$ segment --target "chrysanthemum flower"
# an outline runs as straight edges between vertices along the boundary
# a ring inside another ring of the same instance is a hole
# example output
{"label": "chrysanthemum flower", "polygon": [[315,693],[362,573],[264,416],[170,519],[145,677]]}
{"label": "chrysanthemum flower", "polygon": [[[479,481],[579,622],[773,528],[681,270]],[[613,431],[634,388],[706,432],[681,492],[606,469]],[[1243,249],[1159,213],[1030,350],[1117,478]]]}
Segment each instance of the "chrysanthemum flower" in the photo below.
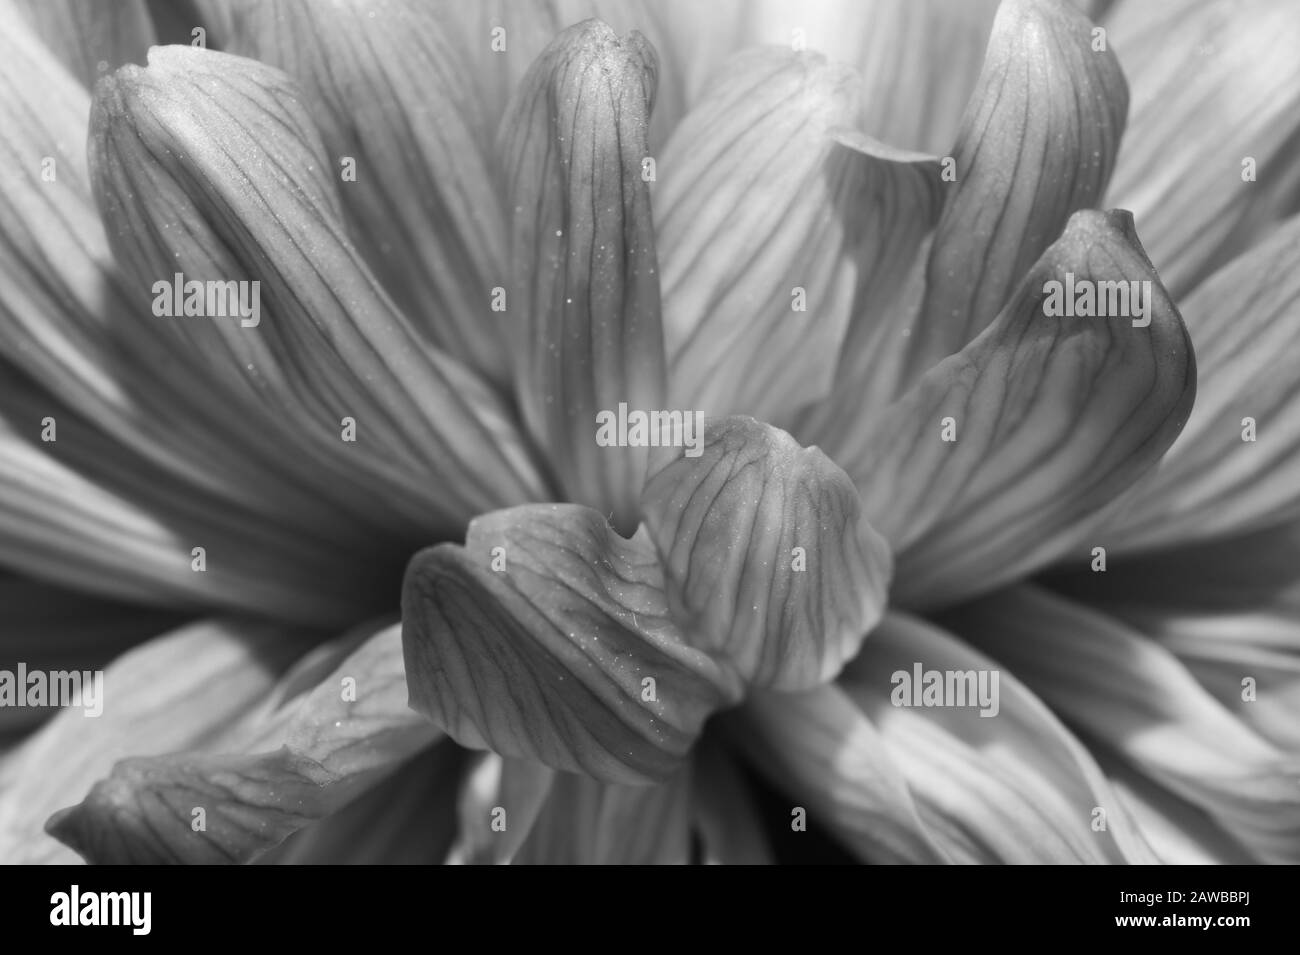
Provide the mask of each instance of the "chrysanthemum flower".
{"label": "chrysanthemum flower", "polygon": [[[144,3],[4,2],[0,54],[0,563],[0,659],[43,668],[106,666],[102,717],[0,709],[14,747],[0,761],[0,859],[102,861],[765,861],[810,825],[866,861],[993,862],[1295,861],[1299,857],[1296,422],[1297,181],[1286,165],[1300,93],[1300,18],[1278,2],[1092,3],[1101,28],[1064,0],[716,5],[593,3],[201,2],[192,46],[159,46]],[[1050,283],[1138,283],[1144,320],[1062,316],[1045,307]],[[982,708],[898,691],[925,670],[996,678]],[[222,316],[175,308],[190,281],[260,289],[257,310]],[[635,414],[678,416],[673,446],[646,447]]]}

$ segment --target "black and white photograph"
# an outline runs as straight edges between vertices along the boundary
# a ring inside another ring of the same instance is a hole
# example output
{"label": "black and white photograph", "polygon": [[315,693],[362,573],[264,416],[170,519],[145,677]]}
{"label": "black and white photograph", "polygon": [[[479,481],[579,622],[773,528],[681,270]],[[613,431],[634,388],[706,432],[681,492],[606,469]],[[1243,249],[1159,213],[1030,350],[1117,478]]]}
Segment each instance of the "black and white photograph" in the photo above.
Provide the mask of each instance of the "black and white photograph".
{"label": "black and white photograph", "polygon": [[[1300,863],[1300,2],[1255,0],[0,0],[0,863],[23,866],[684,865],[1273,866]],[[1139,872],[1086,906],[1116,936],[1164,924],[1239,945],[1255,914],[1235,868]],[[112,898],[68,868],[26,922],[149,934],[148,893]]]}

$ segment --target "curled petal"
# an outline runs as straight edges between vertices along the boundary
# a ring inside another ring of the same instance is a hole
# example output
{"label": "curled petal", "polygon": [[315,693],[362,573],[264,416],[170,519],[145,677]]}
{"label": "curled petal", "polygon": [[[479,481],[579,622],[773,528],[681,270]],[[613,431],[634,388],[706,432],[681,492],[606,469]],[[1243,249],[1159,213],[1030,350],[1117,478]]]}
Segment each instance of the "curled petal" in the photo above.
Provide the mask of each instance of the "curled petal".
{"label": "curled petal", "polygon": [[1199,392],[1185,431],[1154,474],[1138,488],[1106,528],[1107,543],[1115,549],[1141,550],[1182,545],[1218,536],[1240,534],[1300,518],[1300,314],[1300,216],[1293,218],[1270,239],[1216,273],[1184,300],[1181,308],[1197,353]]}
{"label": "curled petal", "polygon": [[[1195,390],[1194,360],[1183,324],[1144,254],[1126,213],[1077,212],[1060,239],[1042,256],[993,325],[959,353],[931,369],[914,388],[863,428],[854,454],[836,455],[860,487],[865,512],[899,554],[894,597],[907,603],[939,604],[1020,576],[1080,546],[1097,513],[1153,465],[1177,435],[1188,414]],[[1063,299],[1078,306],[1085,288],[1093,292],[1093,313],[1068,317]],[[1133,296],[1125,310],[1119,291]],[[1095,302],[1110,297],[1100,316]]]}
{"label": "curled petal", "polygon": [[953,183],[929,255],[925,298],[908,337],[898,382],[902,388],[937,361],[960,349],[993,320],[1023,275],[1060,233],[1072,213],[1097,204],[1106,186],[1124,127],[1128,98],[1123,75],[1112,51],[1095,49],[1091,23],[1068,3],[1057,0],[1007,0],[999,7],[980,80],[970,100],[952,156]]}
{"label": "curled petal", "polygon": [[[746,52],[729,61],[722,76],[676,131],[658,162],[658,227],[663,254],[664,316],[674,402],[713,414],[743,413],[773,421],[825,395],[855,304],[855,296],[866,280],[903,273],[925,227],[925,215],[914,216],[911,190],[937,197],[939,180],[938,160],[895,153],[848,131],[857,108],[859,77],[848,68],[815,54],[764,48]],[[905,223],[891,215],[900,206]]]}
{"label": "curled petal", "polygon": [[77,708],[64,709],[26,742],[5,763],[0,786],[0,857],[9,862],[75,861],[75,856],[41,831],[47,817],[62,804],[83,794],[121,758],[210,746],[240,714],[270,691],[280,670],[307,645],[303,634],[290,634],[272,627],[227,621],[198,622],[151,640],[121,657],[105,670],[102,683],[103,711],[99,719],[86,719]]}
{"label": "curled petal", "polygon": [[748,418],[730,418],[706,423],[698,457],[667,449],[658,450],[642,500],[646,529],[664,564],[669,608],[691,643],[738,672],[747,684],[784,690],[805,689],[831,678],[854,653],[882,612],[891,566],[889,548],[861,516],[857,495],[848,477],[816,448],[804,449],[786,433]]}
{"label": "curled petal", "polygon": [[472,521],[465,546],[443,545],[419,553],[409,566],[403,592],[404,638],[411,704],[464,746],[491,749],[504,756],[528,758],[555,769],[589,775],[606,782],[639,783],[667,778],[680,766],[709,713],[738,699],[742,685],[733,673],[690,646],[670,618],[660,568],[650,543],[640,534],[628,541],[613,531],[599,513],[574,505],[536,505],[494,513]]}
{"label": "curled petal", "polygon": [[[282,73],[249,60],[186,46],[153,49],[149,68],[125,67],[96,87],[90,153],[98,200],[137,303],[162,314],[144,316],[179,337],[184,351],[201,354],[200,379],[271,427],[287,448],[304,455],[331,474],[343,473],[363,486],[384,488],[381,507],[398,507],[443,534],[477,511],[542,495],[543,486],[504,402],[475,374],[426,344],[383,292],[346,238],[330,166],[323,163],[321,144],[295,86]],[[242,282],[240,318],[173,314],[178,272],[188,282]],[[347,416],[366,437],[364,455],[340,439],[340,421]]]}
{"label": "curled petal", "polygon": [[[371,638],[309,693],[286,704],[245,739],[226,739],[216,751],[123,759],[79,804],[52,816],[47,830],[94,863],[249,862],[307,824],[336,811],[438,737],[436,731],[406,707],[400,628],[393,626]],[[204,827],[192,825],[201,809]]]}
{"label": "curled petal", "polygon": [[655,52],[639,33],[621,41],[607,25],[592,19],[569,29],[555,39],[530,70],[501,130],[513,217],[514,316],[521,335],[519,395],[526,421],[538,443],[549,451],[567,498],[612,514],[618,527],[635,527],[635,504],[645,470],[645,448],[599,446],[595,440],[597,415],[625,404],[638,409],[661,409],[664,390],[664,363],[654,226],[642,162],[648,155],[646,135],[658,68]]}

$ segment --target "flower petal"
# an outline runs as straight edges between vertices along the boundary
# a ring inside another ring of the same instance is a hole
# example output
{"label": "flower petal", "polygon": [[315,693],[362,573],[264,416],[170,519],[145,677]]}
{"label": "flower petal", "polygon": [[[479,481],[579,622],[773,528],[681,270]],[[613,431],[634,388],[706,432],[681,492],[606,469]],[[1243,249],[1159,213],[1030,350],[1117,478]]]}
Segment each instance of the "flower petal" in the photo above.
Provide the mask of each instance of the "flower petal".
{"label": "flower petal", "polygon": [[757,693],[723,725],[735,729],[728,735],[758,769],[865,861],[928,864],[950,861],[923,822],[902,771],[876,729],[841,686],[831,685],[796,694]]}
{"label": "flower petal", "polygon": [[913,314],[920,307],[925,285],[925,266],[943,204],[942,170],[937,158],[897,152],[857,134],[840,134],[841,144],[858,152],[856,162],[865,166],[866,178],[862,209],[869,210],[869,225],[861,228],[864,241],[858,252],[858,277],[849,325],[838,352],[829,396],[798,418],[794,431],[801,440],[831,448],[845,446],[861,428],[862,420],[888,404],[895,396],[901,351],[907,340],[899,334],[898,316]]}
{"label": "flower petal", "polygon": [[[888,754],[902,771],[931,837],[952,860],[966,862],[1150,862],[1154,859],[1128,813],[1085,748],[1015,676],[949,634],[913,618],[892,614],[871,636],[860,655],[842,676],[840,684],[878,729]],[[979,703],[944,698],[943,705],[915,705],[922,688],[913,682],[910,695],[900,675],[913,679],[918,666],[927,671],[973,677],[990,691]],[[1097,827],[1097,808],[1104,809],[1105,828]]]}
{"label": "flower petal", "polygon": [[957,4],[942,0],[802,0],[798,4],[780,0],[760,0],[746,4],[739,16],[748,25],[751,42],[804,45],[861,70],[862,104],[854,125],[878,139],[895,146],[932,152],[949,147],[970,93],[977,81],[998,0],[966,0]]}
{"label": "flower petal", "polygon": [[152,640],[126,654],[110,665],[103,675],[103,714],[97,719],[87,719],[74,709],[65,709],[26,742],[5,765],[0,784],[0,857],[9,862],[75,861],[71,854],[41,830],[47,816],[62,803],[84,792],[121,757],[206,747],[228,727],[228,723],[273,687],[278,671],[304,647],[303,636],[266,626],[228,621],[198,622]]}
{"label": "flower petal", "polygon": [[[1070,551],[1085,538],[1092,517],[1152,465],[1180,431],[1195,391],[1194,362],[1185,329],[1138,243],[1127,214],[1083,212],[1073,216],[1061,239],[1041,257],[995,323],[959,354],[935,367],[906,395],[864,427],[853,449],[837,449],[836,457],[858,484],[865,512],[899,554],[894,598],[911,605],[945,603],[1020,576]],[[1061,317],[1045,314],[1049,282],[1066,283],[1072,275],[1077,282],[1151,282],[1138,288],[1146,302],[1145,317]]]}
{"label": "flower petal", "polygon": [[[1197,353],[1199,393],[1186,429],[1154,474],[1141,485],[1108,525],[1105,536],[1110,549],[1132,550],[1174,546],[1218,536],[1242,533],[1300,518],[1300,217],[1294,217],[1269,240],[1212,276],[1184,301],[1182,310]],[[1246,440],[1247,417],[1252,440]]]}
{"label": "flower petal", "polygon": [[689,95],[696,95],[719,58],[741,43],[741,23],[734,0],[719,0],[705,9],[687,0],[541,0],[521,4],[510,0],[482,0],[468,7],[453,0],[444,0],[437,13],[469,64],[470,76],[488,122],[494,127],[507,112],[508,104],[536,60],[559,33],[593,17],[605,23],[621,36],[635,30],[646,36],[663,59],[662,84],[656,96],[656,108],[649,135],[657,151],[683,112]]}
{"label": "flower petal", "polygon": [[458,830],[449,861],[455,864],[509,864],[531,831],[557,777],[557,772],[543,765],[526,759],[503,758],[490,751],[479,755],[477,762],[465,776],[458,804]]}
{"label": "flower petal", "polygon": [[[96,88],[90,152],[97,193],[119,260],[143,306],[148,290],[164,300],[178,271],[188,281],[259,282],[266,287],[267,313],[245,328],[247,319],[163,319],[189,351],[203,355],[206,384],[239,405],[261,404],[258,419],[269,423],[288,449],[301,450],[333,471],[342,469],[425,526],[440,522],[439,533],[453,533],[471,513],[543,495],[543,486],[505,404],[477,376],[425,343],[384,294],[344,235],[337,195],[322,163],[320,142],[292,84],[283,74],[249,60],[184,46],[153,49],[148,70],[126,66]],[[346,415],[364,435],[365,454],[349,453],[338,428]]]}
{"label": "flower petal", "polygon": [[[1238,231],[1260,207],[1276,212],[1293,211],[1300,192],[1293,156],[1300,102],[1300,61],[1288,52],[1300,46],[1300,20],[1288,5],[1265,0],[1244,0],[1238,3],[1122,4],[1106,21],[1133,92],[1130,126],[1105,203],[1132,210],[1167,286],[1179,298],[1251,239]],[[1253,181],[1246,181],[1245,159],[1251,158]]]}
{"label": "flower petal", "polygon": [[1014,669],[1061,714],[1116,751],[1136,769],[1201,808],[1259,860],[1266,862],[1295,862],[1300,856],[1300,757],[1282,753],[1216,702],[1170,652],[1105,616],[1038,590],[1022,588],[991,597],[961,610],[961,632]]}
{"label": "flower petal", "polygon": [[1205,864],[1250,865],[1253,860],[1203,811],[1146,778],[1114,757],[1102,754],[1101,761],[1116,791],[1128,808],[1144,836],[1161,862],[1171,865],[1200,865]]}
{"label": "flower petal", "polygon": [[690,834],[691,777],[689,764],[664,783],[653,786],[614,785],[567,773],[557,774],[536,821],[513,860],[515,864],[572,865],[650,865],[683,864],[689,861],[691,841]]}
{"label": "flower petal", "polygon": [[412,705],[464,746],[491,749],[504,756],[528,758],[563,771],[584,773],[608,782],[637,783],[666,778],[680,766],[709,712],[738,699],[741,687],[734,674],[688,644],[668,615],[662,572],[649,541],[641,534],[628,541],[614,532],[599,513],[574,505],[536,505],[488,514],[471,522],[465,547],[443,545],[418,553],[408,569],[403,595],[406,658]]}
{"label": "flower petal", "polygon": [[116,0],[112,4],[91,0],[15,0],[16,8],[66,67],[88,88],[108,70],[130,62],[143,63],[148,50],[156,41],[153,25],[145,0]]}
{"label": "flower petal", "polygon": [[[47,830],[94,863],[243,862],[252,860],[308,823],[337,811],[416,752],[434,742],[439,734],[406,706],[400,627],[392,626],[370,639],[307,695],[284,706],[247,741],[224,740],[218,753],[193,752],[124,759],[78,804],[51,817]],[[203,810],[204,828],[195,828],[198,808]]]}
{"label": "flower petal", "polygon": [[685,767],[665,783],[653,786],[614,785],[584,776],[555,772],[529,760],[504,759],[488,754],[462,800],[460,862],[565,865],[645,865],[686,863],[690,854],[690,770]]}
{"label": "flower petal", "polygon": [[[175,361],[151,328],[132,320],[131,303],[121,290],[91,193],[85,155],[89,97],[19,21],[0,35],[0,160],[16,174],[0,178],[0,346],[10,362],[41,382],[43,390],[76,408],[119,443],[194,484],[214,491],[237,483],[236,471],[224,465],[229,444],[228,424],[215,425],[211,409],[190,394],[193,379],[174,371]],[[19,392],[31,391],[7,365],[0,379],[7,413]],[[260,468],[255,476],[269,497],[278,487],[275,479]],[[292,511],[292,498],[275,501],[277,508]],[[252,468],[252,460],[238,462],[244,471]]]}
{"label": "flower petal", "polygon": [[907,337],[897,381],[901,389],[938,361],[958,350],[991,323],[1025,273],[1060,233],[1073,212],[1096,205],[1106,186],[1124,127],[1128,91],[1113,52],[1093,49],[1092,24],[1078,11],[1060,0],[1007,0],[999,8],[982,71],[952,153],[957,184],[950,190],[928,259],[926,296]]}
{"label": "flower petal", "polygon": [[280,0],[237,8],[235,41],[225,49],[283,69],[301,84],[331,163],[343,182],[338,192],[361,253],[397,302],[434,344],[498,381],[506,380],[509,362],[498,313],[491,310],[492,289],[506,284],[505,223],[488,159],[490,138],[459,50],[452,43],[433,5],[398,0],[333,0],[327,3]]}
{"label": "flower petal", "polygon": [[602,22],[589,20],[564,32],[545,50],[525,79],[502,128],[513,220],[514,315],[520,315],[519,401],[534,438],[548,451],[567,499],[613,514],[616,527],[635,527],[635,504],[645,472],[646,449],[599,447],[594,438],[598,413],[624,404],[637,409],[661,409],[664,390],[664,363],[654,231],[648,185],[642,178],[642,161],[648,154],[646,132],[658,67],[654,51],[638,33],[622,41]]}
{"label": "flower petal", "polygon": [[448,739],[419,754],[343,808],[290,835],[282,844],[255,860],[261,865],[431,865],[444,863],[455,832],[455,800],[459,771],[466,755]]}
{"label": "flower petal", "polygon": [[[1059,573],[1049,578],[1052,587],[1071,598],[1097,608],[1157,641],[1174,655],[1224,707],[1279,748],[1300,753],[1300,574],[1300,523],[1292,523],[1242,536],[1113,558],[1106,573]],[[1098,544],[1108,543],[1108,537],[1098,534]],[[1247,677],[1252,693],[1245,693]]]}
{"label": "flower petal", "polygon": [[[391,577],[400,569],[392,554],[376,553],[372,562],[358,568],[333,533],[349,531],[344,522],[315,529],[276,521],[237,500],[220,499],[185,485],[125,451],[58,402],[21,392],[6,396],[6,406],[0,414],[0,563],[21,569],[24,574],[93,593],[155,605],[255,611],[289,621],[329,624],[350,620],[374,605],[391,606]],[[63,440],[41,441],[47,420]]]}
{"label": "flower petal", "polygon": [[698,456],[683,455],[677,449],[660,449],[653,458],[642,502],[646,529],[663,562],[669,608],[689,642],[739,674],[747,684],[782,690],[805,689],[834,677],[882,613],[891,566],[889,548],[861,516],[857,496],[848,477],[816,448],[803,449],[786,433],[748,418],[730,418],[706,423]]}
{"label": "flower petal", "polygon": [[910,190],[900,202],[898,191],[915,189],[925,197],[938,197],[939,161],[895,152],[847,132],[857,110],[859,78],[850,69],[814,54],[762,47],[729,60],[722,78],[677,129],[657,163],[657,223],[663,254],[664,319],[674,403],[713,415],[741,413],[782,423],[798,408],[824,396],[831,382],[824,369],[836,361],[860,284],[904,271],[925,228],[925,216],[914,218]]}

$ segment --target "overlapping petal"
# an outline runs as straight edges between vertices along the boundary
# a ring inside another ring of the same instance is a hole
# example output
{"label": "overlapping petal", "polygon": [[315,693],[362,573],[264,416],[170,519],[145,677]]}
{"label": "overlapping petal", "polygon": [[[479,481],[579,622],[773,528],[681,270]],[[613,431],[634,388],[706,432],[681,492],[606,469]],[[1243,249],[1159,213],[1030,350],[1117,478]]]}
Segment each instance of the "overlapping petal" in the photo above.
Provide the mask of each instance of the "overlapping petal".
{"label": "overlapping petal", "polygon": [[817,51],[860,71],[861,102],[853,125],[877,139],[905,149],[940,152],[949,146],[978,75],[998,0],[965,0],[957,5],[941,0],[874,0],[868,4],[851,0],[803,0],[799,4],[775,0],[759,0],[745,4],[735,17],[744,23],[747,43],[779,44]]}
{"label": "overlapping petal", "polygon": [[1131,551],[1175,546],[1282,524],[1300,517],[1300,279],[1300,217],[1294,217],[1265,242],[1215,274],[1182,301],[1181,309],[1196,349],[1200,389],[1186,428],[1154,474],[1142,483],[1106,528],[1106,543],[1114,549]]}
{"label": "overlapping petal", "polygon": [[1220,704],[1267,739],[1288,752],[1300,752],[1300,584],[1295,569],[1300,562],[1300,524],[1292,522],[1249,534],[1183,545],[1175,549],[1111,556],[1105,573],[1076,572],[1049,577],[1052,588],[1124,622],[1172,652]]}
{"label": "overlapping petal", "polygon": [[[896,765],[900,767],[931,836],[955,862],[1152,862],[1150,849],[1087,750],[1018,677],[1018,668],[1008,669],[939,628],[904,615],[891,615],[864,645],[864,651],[845,672],[840,684],[876,727]],[[940,706],[899,706],[899,671],[914,675],[916,664],[946,674],[973,674],[978,702],[945,698]],[[987,689],[996,688],[987,707],[978,690],[981,671],[987,675]]]}
{"label": "overlapping petal", "polygon": [[1275,217],[1296,211],[1300,182],[1293,159],[1300,128],[1300,61],[1290,53],[1300,44],[1300,20],[1289,4],[1260,0],[1237,2],[1119,3],[1105,20],[1133,93],[1129,133],[1119,156],[1105,203],[1130,209],[1171,293],[1181,296],[1264,233]]}
{"label": "overlapping petal", "polygon": [[251,861],[309,823],[337,811],[439,737],[435,729],[407,708],[400,628],[393,625],[368,640],[304,696],[289,701],[259,725],[250,725],[212,751],[124,759],[77,805],[54,815],[49,831],[91,861],[103,863],[198,863]]}
{"label": "overlapping petal", "polygon": [[535,505],[482,516],[471,523],[465,546],[443,545],[419,553],[408,568],[403,597],[406,657],[412,705],[462,744],[617,783],[639,783],[668,777],[680,766],[709,712],[738,699],[742,686],[734,674],[689,643],[669,615],[661,570],[651,543],[641,534],[629,540],[618,536],[599,513],[574,505]]}
{"label": "overlapping petal", "polygon": [[[879,862],[1030,863],[1152,861],[1150,850],[1087,751],[1012,674],[944,632],[916,619],[895,613],[888,615],[835,685],[793,698],[758,697],[741,710],[735,737],[797,804],[803,804],[865,860]],[[989,699],[935,700],[936,705],[916,707],[910,693],[901,693],[900,671],[910,680],[917,664],[930,671],[969,674],[991,692]]]}
{"label": "overlapping petal", "polygon": [[290,835],[283,843],[253,861],[265,865],[428,865],[444,863],[456,833],[455,798],[465,753],[448,740],[444,740],[415,757],[341,809]]}
{"label": "overlapping petal", "polygon": [[[899,554],[894,597],[906,604],[938,604],[1012,580],[1081,546],[1096,514],[1152,466],[1185,422],[1195,391],[1194,361],[1184,326],[1140,247],[1126,213],[1080,212],[1030,272],[998,319],[969,346],[929,371],[911,391],[864,426],[852,450],[835,456],[859,485],[865,513]],[[1078,318],[1046,313],[1050,282],[1108,284],[1138,282],[1148,308],[1144,319],[1133,312]]]}
{"label": "overlapping petal", "polygon": [[980,78],[965,113],[951,156],[954,177],[929,255],[924,300],[909,325],[896,376],[901,388],[936,362],[960,349],[994,319],[1023,275],[1057,237],[1073,212],[1097,205],[1108,180],[1124,127],[1128,101],[1124,77],[1111,50],[1096,48],[1091,22],[1078,11],[1060,0],[1006,0],[999,7]]}
{"label": "overlapping petal", "polygon": [[[541,495],[543,486],[505,404],[473,373],[425,343],[377,284],[344,234],[337,194],[322,159],[321,145],[296,89],[284,74],[249,60],[192,48],[170,47],[152,50],[148,69],[127,66],[99,86],[92,118],[91,163],[99,202],[137,302],[145,305],[180,272],[188,282],[261,282],[263,315],[253,318],[153,318],[202,357],[212,385],[241,406],[254,397],[286,446],[308,454],[325,468],[386,489],[382,499],[447,528],[457,526],[472,512]],[[352,418],[360,435],[355,448],[340,440],[340,421]]]}
{"label": "overlapping petal", "polygon": [[507,284],[504,214],[489,160],[495,123],[490,130],[459,49],[434,5],[396,0],[331,0],[325,3],[279,0],[236,7],[234,35],[223,49],[279,67],[299,82],[315,119],[359,250],[414,326],[444,350],[500,382],[506,379],[510,362],[500,326],[503,314],[492,309],[492,289]]}
{"label": "overlapping petal", "polygon": [[[42,40],[87,89],[109,70],[130,62],[143,63],[148,49],[156,41],[154,28],[146,0],[116,0],[110,4],[91,0],[14,0],[13,5],[28,21]],[[9,29],[11,13],[0,6]]]}
{"label": "overlapping petal", "polygon": [[860,78],[849,68],[816,54],[762,47],[738,55],[674,133],[656,166],[657,226],[663,251],[664,317],[674,403],[713,415],[744,413],[782,425],[803,406],[826,395],[852,312],[887,296],[883,290],[865,293],[862,286],[904,273],[928,224],[919,210],[938,198],[938,159],[896,152],[850,132],[858,106]]}
{"label": "overlapping petal", "polygon": [[962,609],[961,633],[1011,667],[1056,710],[1122,756],[1135,769],[1202,809],[1260,862],[1295,862],[1300,846],[1300,757],[1281,751],[1217,702],[1165,648],[1101,614],[1031,588],[1022,588],[991,597]]}
{"label": "overlapping petal", "polygon": [[74,855],[41,830],[52,809],[80,796],[119,759],[210,747],[250,707],[271,690],[281,670],[305,647],[304,636],[270,626],[229,621],[198,622],[152,640],[119,658],[103,673],[103,715],[88,720],[76,709],[65,709],[26,742],[6,763],[0,784],[0,857],[7,862],[75,861]]}
{"label": "overlapping petal", "polygon": [[947,861],[947,855],[928,832],[898,760],[889,753],[878,730],[843,688],[833,684],[797,694],[758,693],[732,719],[734,744],[792,800],[792,807],[803,807],[861,859],[878,862],[937,863]]}
{"label": "overlapping petal", "polygon": [[816,448],[804,449],[786,433],[748,418],[728,418],[706,423],[698,457],[667,448],[656,451],[642,501],[646,529],[663,563],[669,609],[690,643],[739,674],[747,684],[785,690],[805,689],[834,677],[881,615],[891,568],[890,552],[882,539],[862,517],[855,490],[845,474]]}

